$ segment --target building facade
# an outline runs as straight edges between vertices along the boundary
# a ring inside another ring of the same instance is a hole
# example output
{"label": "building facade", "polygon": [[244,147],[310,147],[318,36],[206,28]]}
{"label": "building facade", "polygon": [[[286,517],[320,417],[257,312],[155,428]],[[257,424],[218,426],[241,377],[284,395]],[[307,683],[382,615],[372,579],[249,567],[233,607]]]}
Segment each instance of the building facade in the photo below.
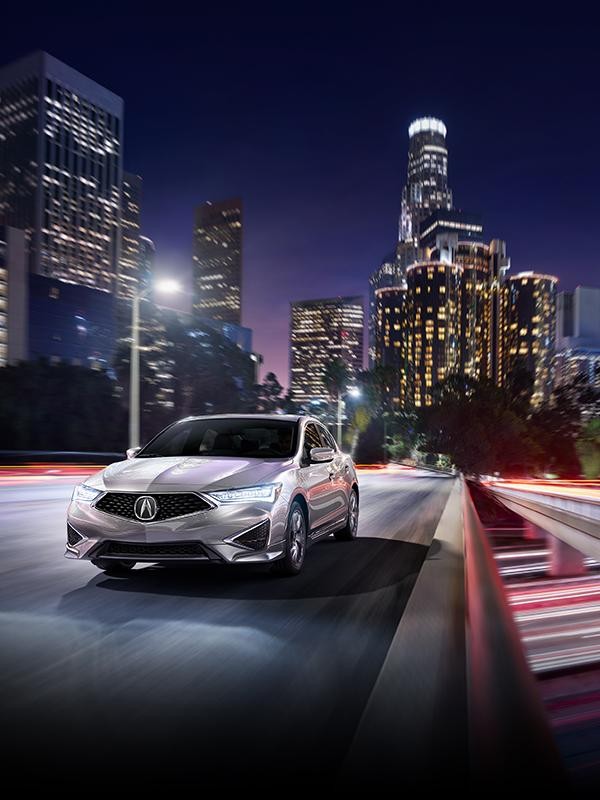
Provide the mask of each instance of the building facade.
{"label": "building facade", "polygon": [[489,246],[480,242],[462,242],[458,241],[453,261],[462,267],[461,300],[461,369],[463,374],[476,380],[489,379],[492,373],[491,340],[491,317],[489,259]]}
{"label": "building facade", "polygon": [[553,387],[553,362],[555,351],[556,307],[556,288],[558,280],[556,277],[529,272],[522,272],[508,278],[506,284],[507,298],[505,334],[504,339],[504,366],[505,375],[518,368],[524,368],[532,375],[533,381],[532,405],[537,406],[549,398]]}
{"label": "building facade", "polygon": [[456,264],[437,262],[420,262],[410,266],[407,272],[408,342],[408,396],[416,408],[432,404],[434,386],[452,374],[461,371],[461,323],[462,267]]}
{"label": "building facade", "polygon": [[446,127],[442,121],[432,117],[425,117],[413,121],[409,127],[409,147],[407,181],[403,191],[400,224],[400,241],[411,242],[418,246],[422,221],[438,209],[451,210],[453,204],[451,191],[448,185],[448,152],[446,144]]}
{"label": "building facade", "polygon": [[581,380],[600,389],[600,288],[579,286],[572,292],[560,292],[557,297],[556,342],[556,353],[554,361],[556,385],[561,385],[571,383],[576,380]]}
{"label": "building facade", "polygon": [[327,365],[337,358],[347,366],[350,383],[363,367],[363,346],[364,302],[361,296],[353,296],[293,302],[291,306],[290,347],[290,388],[293,400],[301,404],[318,400],[327,402],[331,399],[324,381]]}
{"label": "building facade", "polygon": [[23,231],[7,226],[0,225],[0,367],[26,360],[28,353],[28,275],[25,236]]}
{"label": "building facade", "polygon": [[110,292],[114,290],[119,261],[122,166],[123,104],[118,96],[46,53],[38,52],[0,69],[0,222],[23,229],[27,239],[30,271],[36,274]]}
{"label": "building facade", "polygon": [[407,311],[407,291],[405,287],[378,288],[375,293],[376,299],[376,316],[375,361],[377,365],[385,368],[390,377],[386,385],[388,394],[393,404],[399,407],[403,406],[406,399],[408,372],[408,342],[407,329],[409,318]]}
{"label": "building facade", "polygon": [[194,298],[194,310],[201,317],[241,324],[242,254],[242,203],[239,197],[221,202],[205,202],[196,209],[193,244]]}
{"label": "building facade", "polygon": [[117,295],[121,298],[127,298],[131,299],[138,290],[142,266],[141,235],[141,216],[142,180],[140,176],[125,171],[123,175],[121,201],[121,241],[119,266],[117,280]]}

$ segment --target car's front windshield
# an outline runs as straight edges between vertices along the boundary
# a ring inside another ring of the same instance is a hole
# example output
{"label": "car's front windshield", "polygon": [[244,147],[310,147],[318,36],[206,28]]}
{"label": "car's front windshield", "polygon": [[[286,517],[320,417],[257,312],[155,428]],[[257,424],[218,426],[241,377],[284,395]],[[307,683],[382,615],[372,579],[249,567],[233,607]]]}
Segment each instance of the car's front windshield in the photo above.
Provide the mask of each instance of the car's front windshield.
{"label": "car's front windshield", "polygon": [[184,420],[171,426],[160,433],[145,447],[137,454],[137,458],[164,456],[182,456],[283,459],[292,457],[296,451],[298,432],[297,421],[240,417],[238,418],[207,418]]}

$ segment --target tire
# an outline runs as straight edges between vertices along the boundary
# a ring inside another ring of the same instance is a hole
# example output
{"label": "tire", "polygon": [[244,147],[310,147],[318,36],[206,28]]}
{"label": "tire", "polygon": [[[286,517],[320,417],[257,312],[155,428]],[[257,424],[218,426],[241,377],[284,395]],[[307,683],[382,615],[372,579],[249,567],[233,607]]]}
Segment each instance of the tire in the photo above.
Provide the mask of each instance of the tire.
{"label": "tire", "polygon": [[284,556],[273,564],[273,572],[278,575],[291,576],[299,574],[302,568],[305,558],[307,542],[307,520],[303,509],[298,501],[294,501],[291,506],[287,524],[285,550]]}
{"label": "tire", "polygon": [[120,576],[125,575],[131,571],[135,565],[136,561],[124,561],[109,559],[101,559],[92,559],[92,564],[109,575],[114,576]]}
{"label": "tire", "polygon": [[335,538],[340,541],[348,541],[353,540],[357,537],[358,523],[358,512],[359,508],[358,501],[358,495],[354,487],[351,491],[348,503],[348,517],[345,527],[334,533]]}

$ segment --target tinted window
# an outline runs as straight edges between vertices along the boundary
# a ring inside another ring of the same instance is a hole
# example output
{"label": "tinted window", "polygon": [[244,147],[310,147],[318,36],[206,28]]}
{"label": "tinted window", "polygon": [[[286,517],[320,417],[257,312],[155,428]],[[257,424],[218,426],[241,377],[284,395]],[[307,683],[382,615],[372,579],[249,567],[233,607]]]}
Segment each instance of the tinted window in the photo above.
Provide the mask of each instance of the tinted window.
{"label": "tinted window", "polygon": [[308,463],[310,459],[310,450],[315,447],[322,447],[323,445],[317,427],[313,424],[309,424],[305,427],[303,453],[303,461]]}
{"label": "tinted window", "polygon": [[185,420],[170,427],[161,433],[145,447],[141,450],[137,457],[172,456],[227,457],[248,458],[270,458],[281,459],[293,456],[296,450],[297,430],[297,423],[287,420],[252,419],[248,418],[226,419],[205,418],[207,419]]}

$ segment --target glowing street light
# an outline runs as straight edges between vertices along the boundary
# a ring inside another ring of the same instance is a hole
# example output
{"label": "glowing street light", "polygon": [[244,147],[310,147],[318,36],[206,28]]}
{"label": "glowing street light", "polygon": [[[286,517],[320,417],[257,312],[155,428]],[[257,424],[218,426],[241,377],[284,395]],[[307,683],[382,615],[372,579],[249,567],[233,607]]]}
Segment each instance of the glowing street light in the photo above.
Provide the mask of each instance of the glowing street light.
{"label": "glowing street light", "polygon": [[129,418],[129,448],[139,447],[140,439],[140,350],[139,309],[141,300],[148,299],[148,295],[153,291],[159,294],[171,295],[181,291],[181,286],[176,280],[165,278],[157,281],[145,290],[136,291],[132,299],[132,311],[130,363]]}
{"label": "glowing street light", "polygon": [[345,393],[340,392],[338,396],[337,409],[337,435],[338,445],[342,447],[342,424],[343,414],[345,406],[345,402],[344,398],[347,397],[357,398],[361,396],[361,390],[359,386],[348,387]]}

